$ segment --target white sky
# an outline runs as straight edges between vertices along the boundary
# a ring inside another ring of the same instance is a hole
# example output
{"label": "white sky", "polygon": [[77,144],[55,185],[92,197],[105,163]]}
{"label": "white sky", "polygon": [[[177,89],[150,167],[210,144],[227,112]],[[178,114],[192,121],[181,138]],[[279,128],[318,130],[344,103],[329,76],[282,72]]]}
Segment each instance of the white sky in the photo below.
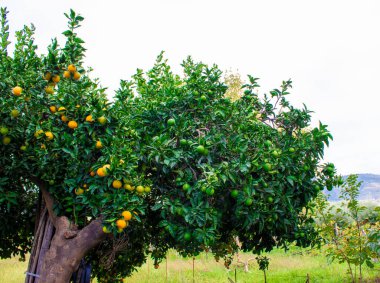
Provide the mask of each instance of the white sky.
{"label": "white sky", "polygon": [[152,66],[157,55],[163,49],[174,70],[180,72],[180,62],[190,54],[195,59],[210,64],[217,63],[222,70],[238,70],[244,79],[248,73],[260,78],[261,91],[266,92],[280,85],[282,80],[292,78],[294,87],[290,99],[298,105],[303,102],[314,111],[315,120],[327,124],[335,139],[325,153],[326,160],[334,162],[340,174],[359,173],[380,173],[380,113],[379,109],[380,95],[380,0],[325,0],[313,1],[297,0],[235,1],[191,0],[184,1],[152,0],[125,1],[117,0],[68,0],[62,1],[40,0],[0,0],[0,6],[8,6],[11,32],[31,22],[36,26],[36,41],[43,54],[51,38],[56,36],[64,43],[61,33],[66,29],[66,20],[63,14],[72,8],[86,18],[78,34],[86,41],[87,55],[86,63],[94,68],[94,75],[100,78],[103,85],[110,88],[110,96],[117,87],[120,79],[129,79],[137,68],[147,69]]}

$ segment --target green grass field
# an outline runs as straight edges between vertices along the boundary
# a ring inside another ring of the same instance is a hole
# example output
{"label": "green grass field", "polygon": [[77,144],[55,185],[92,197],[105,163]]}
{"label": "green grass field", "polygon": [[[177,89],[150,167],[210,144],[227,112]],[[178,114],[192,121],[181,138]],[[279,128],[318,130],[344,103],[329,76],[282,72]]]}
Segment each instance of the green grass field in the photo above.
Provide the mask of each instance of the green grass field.
{"label": "green grass field", "polygon": [[[308,273],[310,277],[310,282],[349,282],[349,278],[346,272],[347,266],[344,264],[333,263],[327,264],[326,258],[318,252],[304,253],[300,254],[301,250],[293,249],[286,253],[280,250],[276,250],[266,256],[271,257],[267,278],[269,283],[301,282],[305,282]],[[224,266],[221,260],[218,264],[211,255],[204,253],[197,257],[194,262],[194,282],[201,283],[208,283],[229,282],[228,277],[234,280],[234,273],[236,268],[237,282],[241,283],[264,282],[262,272],[258,270],[255,260],[250,261],[249,272],[245,272],[242,266],[237,264],[235,259],[229,272]],[[131,283],[135,283],[152,282],[156,283],[165,282],[193,282],[193,258],[183,259],[174,252],[168,253],[168,260],[161,263],[159,269],[154,269],[152,260],[150,260],[143,266],[131,277],[124,280],[124,282]],[[8,260],[0,260],[0,283],[19,283],[24,281],[24,273],[27,266],[27,262],[20,262],[16,259],[10,259]],[[375,278],[380,278],[380,265],[378,262],[373,270],[364,267],[364,282],[380,282],[375,280]],[[255,257],[249,254],[242,254],[241,258],[246,260]]]}

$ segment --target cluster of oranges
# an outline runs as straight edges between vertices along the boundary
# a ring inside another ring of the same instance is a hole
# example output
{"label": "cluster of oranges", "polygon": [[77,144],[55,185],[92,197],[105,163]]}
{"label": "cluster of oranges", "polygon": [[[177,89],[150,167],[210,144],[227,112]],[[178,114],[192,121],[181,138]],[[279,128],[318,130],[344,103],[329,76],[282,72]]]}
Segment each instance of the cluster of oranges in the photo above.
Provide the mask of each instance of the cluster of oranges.
{"label": "cluster of oranges", "polygon": [[79,80],[81,76],[79,72],[77,71],[76,66],[71,64],[66,68],[68,69],[64,71],[63,76],[63,77],[67,79],[71,78],[75,80]]}
{"label": "cluster of oranges", "polygon": [[2,141],[4,145],[6,145],[10,144],[11,140],[12,139],[8,136],[6,135],[9,133],[9,129],[6,127],[2,126],[0,129],[0,133],[3,137]]}
{"label": "cluster of oranges", "polygon": [[[129,191],[134,191],[135,189],[137,193],[141,194],[145,193],[149,193],[151,192],[151,188],[149,186],[145,186],[145,187],[141,185],[135,186],[132,185],[130,181],[124,181],[124,185],[121,180],[114,179],[112,183],[112,187],[116,189],[119,189],[123,187],[125,189]],[[96,175],[100,177],[104,177],[108,176],[111,167],[110,164],[106,164],[96,170],[96,172],[93,170],[90,171],[90,176],[94,177]]]}
{"label": "cluster of oranges", "polygon": [[127,181],[124,182],[124,186],[121,180],[114,180],[112,183],[113,188],[114,188],[118,189],[123,187],[125,189],[132,192],[132,191],[136,190],[137,193],[141,194],[145,193],[149,193],[151,192],[151,188],[149,186],[145,186],[145,187],[141,185],[135,186],[132,185],[131,182]]}
{"label": "cluster of oranges", "polygon": [[[130,211],[126,210],[121,213],[122,218],[116,220],[116,226],[118,230],[119,233],[123,231],[129,224],[129,222],[132,218],[132,214]],[[110,233],[111,231],[105,226],[104,225],[102,229],[104,233]],[[137,214],[135,211],[134,214]]]}
{"label": "cluster of oranges", "polygon": [[[110,166],[111,165],[107,164],[97,169],[96,174],[97,175],[100,177],[104,177],[108,175],[109,174]],[[93,171],[91,171],[90,175],[93,176],[95,176],[95,172]]]}
{"label": "cluster of oranges", "polygon": [[50,72],[46,72],[44,76],[44,79],[48,81],[48,85],[45,88],[45,92],[48,94],[53,94],[55,90],[55,86],[60,82],[60,76],[57,74],[51,74]]}

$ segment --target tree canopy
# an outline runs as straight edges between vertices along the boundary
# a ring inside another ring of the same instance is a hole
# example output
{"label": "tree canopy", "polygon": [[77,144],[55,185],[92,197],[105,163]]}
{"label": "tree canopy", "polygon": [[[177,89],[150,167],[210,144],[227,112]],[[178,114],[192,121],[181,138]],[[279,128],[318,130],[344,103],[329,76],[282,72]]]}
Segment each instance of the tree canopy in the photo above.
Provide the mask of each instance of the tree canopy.
{"label": "tree canopy", "polygon": [[299,109],[291,105],[287,99],[293,81],[283,81],[280,87],[262,95],[257,94],[258,79],[248,75],[248,83],[242,86],[243,96],[233,101],[225,95],[228,88],[223,78],[223,73],[217,66],[196,62],[190,57],[182,62],[183,75],[174,74],[161,52],[152,68],[148,71],[138,70],[130,80],[121,80],[120,87],[111,101],[98,81],[91,78],[83,65],[85,48],[83,40],[75,33],[83,18],[71,10],[66,16],[69,20],[65,46],[59,46],[57,40],[53,39],[45,55],[37,55],[33,37],[35,28],[26,26],[17,33],[14,54],[9,54],[7,11],[3,8],[1,12],[0,89],[0,130],[2,142],[0,146],[0,224],[8,229],[1,229],[0,257],[9,257],[12,253],[24,256],[30,249],[34,225],[35,204],[39,197],[39,191],[43,186],[54,201],[54,214],[67,217],[76,227],[83,228],[94,220],[101,220],[104,233],[108,234],[98,248],[86,255],[93,264],[95,274],[104,281],[128,275],[150,255],[157,265],[164,257],[168,249],[175,249],[185,256],[195,255],[204,250],[209,250],[218,258],[224,258],[227,266],[237,248],[237,237],[242,244],[242,249],[256,253],[278,246],[284,247],[293,242],[301,246],[311,245],[317,236],[308,213],[310,202],[325,187],[330,188],[339,182],[333,164],[321,164],[324,148],[332,137],[324,124],[310,129],[311,112],[306,107]]}

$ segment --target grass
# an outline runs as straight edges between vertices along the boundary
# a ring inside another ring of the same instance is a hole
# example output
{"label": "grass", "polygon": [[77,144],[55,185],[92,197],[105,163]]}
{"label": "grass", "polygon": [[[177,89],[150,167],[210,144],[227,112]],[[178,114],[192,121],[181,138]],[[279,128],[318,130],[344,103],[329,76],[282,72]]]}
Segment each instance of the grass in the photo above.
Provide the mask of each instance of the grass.
{"label": "grass", "polygon": [[[349,277],[346,271],[348,267],[344,264],[340,264],[336,263],[328,264],[326,258],[318,252],[307,253],[303,250],[293,248],[292,250],[286,253],[280,250],[276,250],[266,255],[271,258],[269,268],[267,272],[267,279],[269,283],[290,283],[305,282],[308,273],[310,277],[310,282],[316,283],[317,282],[349,282]],[[217,264],[211,254],[204,253],[194,259],[194,282],[201,283],[228,282],[228,277],[234,280],[234,273],[236,268],[237,282],[241,283],[264,282],[263,277],[263,273],[259,270],[255,260],[249,262],[249,272],[245,272],[241,265],[237,265],[235,257],[229,272],[224,266],[222,260]],[[157,270],[153,268],[153,262],[151,259],[144,265],[131,277],[124,280],[127,283],[147,283],[151,282],[158,283],[164,282],[181,283],[193,282],[193,262],[192,258],[183,259],[173,251],[168,254],[168,260],[162,262]],[[16,258],[5,260],[0,260],[0,283],[16,283],[23,282],[24,278],[24,273],[27,267],[27,262],[19,262]],[[365,282],[376,282],[375,279],[380,277],[380,265],[378,262],[374,269],[363,268]],[[241,255],[242,260],[246,260],[255,256],[247,253]]]}

